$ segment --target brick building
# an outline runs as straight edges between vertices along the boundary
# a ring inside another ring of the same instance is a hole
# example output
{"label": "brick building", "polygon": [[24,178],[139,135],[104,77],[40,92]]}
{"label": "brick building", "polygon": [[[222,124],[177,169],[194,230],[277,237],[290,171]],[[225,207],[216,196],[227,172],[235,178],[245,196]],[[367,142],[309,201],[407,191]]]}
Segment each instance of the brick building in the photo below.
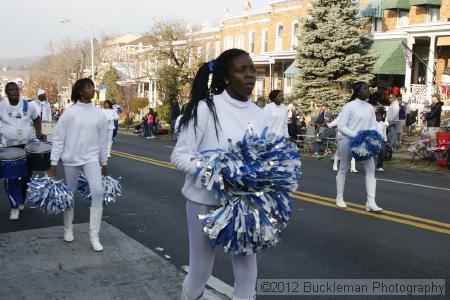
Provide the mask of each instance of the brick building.
{"label": "brick building", "polygon": [[424,100],[429,100],[434,92],[442,92],[441,82],[442,74],[450,68],[450,0],[360,0],[361,10],[361,16],[370,18],[374,40],[374,48],[379,51],[380,56],[373,70],[377,74],[378,84],[383,87],[402,86],[410,87],[419,104]]}
{"label": "brick building", "polygon": [[272,89],[283,89],[287,95],[291,94],[295,72],[293,64],[296,57],[296,52],[294,48],[298,43],[297,37],[301,18],[307,16],[307,9],[309,1],[301,0],[270,1],[268,7],[261,10],[252,10],[249,0],[242,11],[234,15],[226,14],[220,21],[219,28],[197,32],[195,40],[197,44],[196,55],[203,61],[207,61],[218,56],[223,51],[233,48],[239,48],[249,52],[256,66],[257,72],[257,81],[253,97],[267,96]]}
{"label": "brick building", "polygon": [[[373,71],[377,76],[377,84],[382,88],[407,86],[416,94],[418,101],[431,98],[431,94],[440,89],[442,75],[450,66],[450,0],[359,0],[361,17],[368,17],[375,42],[373,48],[380,54]],[[206,61],[218,55],[222,51],[232,48],[241,48],[250,53],[257,68],[257,82],[254,94],[255,98],[262,95],[267,96],[271,89],[282,89],[287,95],[291,94],[296,69],[293,63],[296,56],[295,48],[300,28],[300,20],[308,15],[307,9],[310,5],[308,0],[281,0],[268,2],[268,8],[253,11],[249,0],[242,11],[234,15],[226,15],[219,21],[219,27],[208,33],[203,30],[199,32],[204,43],[197,46],[196,53],[201,60]],[[411,51],[405,50],[407,46]]]}

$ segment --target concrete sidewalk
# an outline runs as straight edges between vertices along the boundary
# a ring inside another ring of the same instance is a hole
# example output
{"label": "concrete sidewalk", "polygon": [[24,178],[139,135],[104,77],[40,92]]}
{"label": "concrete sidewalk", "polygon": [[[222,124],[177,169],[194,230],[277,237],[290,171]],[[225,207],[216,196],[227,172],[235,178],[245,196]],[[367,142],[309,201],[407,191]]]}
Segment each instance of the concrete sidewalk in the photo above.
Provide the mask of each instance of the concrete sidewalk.
{"label": "concrete sidewalk", "polygon": [[[117,229],[113,226],[102,222],[101,239],[105,251],[97,253],[92,250],[89,241],[88,224],[74,225],[75,242],[71,243],[64,242],[62,236],[63,230],[62,226],[0,234],[0,299],[178,299],[185,274],[163,258]],[[205,290],[205,299],[228,299],[212,290]]]}

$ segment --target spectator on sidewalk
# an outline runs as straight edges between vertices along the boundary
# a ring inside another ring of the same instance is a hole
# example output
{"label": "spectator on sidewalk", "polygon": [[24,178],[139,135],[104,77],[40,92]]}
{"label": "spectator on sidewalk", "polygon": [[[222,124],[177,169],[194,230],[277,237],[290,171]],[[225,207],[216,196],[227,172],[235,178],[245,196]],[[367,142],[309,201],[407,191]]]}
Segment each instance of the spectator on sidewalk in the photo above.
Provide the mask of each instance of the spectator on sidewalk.
{"label": "spectator on sidewalk", "polygon": [[432,104],[430,112],[425,115],[425,119],[427,123],[428,132],[432,140],[436,140],[436,134],[439,130],[440,132],[441,115],[443,103],[440,100],[440,95],[435,93],[432,97]]}
{"label": "spectator on sidewalk", "polygon": [[399,103],[399,118],[398,137],[398,143],[401,145],[403,142],[405,126],[406,126],[406,120],[407,114],[408,104],[404,102],[403,101],[401,98],[397,98],[397,100]]}
{"label": "spectator on sidewalk", "polygon": [[325,128],[322,133],[320,133],[314,142],[314,152],[312,156],[313,157],[320,157],[320,149],[322,145],[327,139],[334,138],[336,137],[336,130],[333,126],[333,128]]}
{"label": "spectator on sidewalk", "polygon": [[377,171],[384,171],[383,167],[385,142],[387,142],[387,138],[385,120],[383,114],[379,113],[376,113],[377,126],[377,130],[380,135],[382,136],[383,140],[383,142],[381,148],[382,149],[378,156],[377,165]]}
{"label": "spectator on sidewalk", "polygon": [[182,108],[181,109],[180,114],[177,118],[175,122],[174,131],[175,137],[177,140],[180,132],[180,122],[183,115],[185,111],[186,107],[187,104],[183,104]]}
{"label": "spectator on sidewalk", "polygon": [[178,103],[179,102],[175,99],[174,99],[170,101],[171,113],[171,132],[175,137],[175,124],[177,119],[180,115],[180,109]]}
{"label": "spectator on sidewalk", "polygon": [[322,133],[327,126],[327,124],[331,122],[332,120],[332,112],[331,112],[327,103],[324,103],[322,106],[321,111],[318,118],[316,122],[316,124],[318,127],[319,128],[318,133]]}
{"label": "spectator on sidewalk", "polygon": [[395,96],[391,94],[389,98],[390,105],[387,112],[387,119],[388,125],[390,129],[389,134],[389,141],[391,148],[395,151],[397,144],[397,135],[399,124],[399,115],[400,107],[398,102]]}
{"label": "spectator on sidewalk", "polygon": [[155,133],[154,129],[156,120],[156,116],[154,111],[153,108],[150,108],[148,113],[146,116],[146,128],[147,126],[146,134],[146,138],[149,139],[154,139],[155,137]]}
{"label": "spectator on sidewalk", "polygon": [[442,100],[446,101],[447,99],[448,101],[448,95],[450,87],[450,68],[447,68],[446,72],[443,73],[441,81],[442,85]]}
{"label": "spectator on sidewalk", "polygon": [[311,118],[313,126],[315,124],[316,124],[318,119],[321,112],[321,108],[319,106],[315,101],[311,101],[310,106]]}

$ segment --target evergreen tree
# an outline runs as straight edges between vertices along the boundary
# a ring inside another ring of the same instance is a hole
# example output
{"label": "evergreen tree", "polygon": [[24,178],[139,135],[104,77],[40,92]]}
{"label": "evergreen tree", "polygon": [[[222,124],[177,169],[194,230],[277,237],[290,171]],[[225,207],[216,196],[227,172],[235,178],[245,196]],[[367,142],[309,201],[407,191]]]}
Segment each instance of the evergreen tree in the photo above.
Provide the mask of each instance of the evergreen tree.
{"label": "evergreen tree", "polygon": [[104,75],[102,82],[102,84],[106,86],[107,87],[106,92],[106,99],[111,100],[117,100],[120,94],[120,88],[117,84],[118,79],[119,81],[119,76],[114,68],[111,67]]}
{"label": "evergreen tree", "polygon": [[349,87],[356,81],[361,80],[369,82],[374,77],[371,72],[377,56],[369,50],[373,41],[369,35],[363,33],[364,27],[368,24],[367,19],[357,18],[358,8],[355,0],[312,0],[309,12],[310,16],[302,21],[302,31],[299,37],[297,64],[298,72],[295,84],[294,98],[304,109],[309,106],[311,101],[327,102],[333,110],[339,110],[349,98],[350,94]]}

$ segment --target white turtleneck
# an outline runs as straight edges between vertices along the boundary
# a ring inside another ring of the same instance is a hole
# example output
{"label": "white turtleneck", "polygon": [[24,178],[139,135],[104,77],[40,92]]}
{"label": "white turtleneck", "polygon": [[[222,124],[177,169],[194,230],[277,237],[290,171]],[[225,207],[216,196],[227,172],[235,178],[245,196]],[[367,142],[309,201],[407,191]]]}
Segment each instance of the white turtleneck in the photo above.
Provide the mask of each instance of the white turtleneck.
{"label": "white turtleneck", "polygon": [[58,121],[53,137],[51,157],[51,161],[52,165],[57,165],[60,158],[65,166],[78,166],[97,161],[103,166],[107,166],[107,156],[108,122],[104,113],[98,108],[91,103],[86,104],[79,101],[77,103],[69,107],[62,115]]}
{"label": "white turtleneck", "polygon": [[221,203],[214,198],[214,193],[203,188],[196,188],[194,174],[197,167],[197,161],[196,154],[201,151],[212,149],[227,149],[229,138],[234,144],[242,139],[251,122],[256,133],[261,134],[265,126],[264,121],[264,116],[262,110],[249,99],[245,102],[238,101],[230,97],[230,96],[225,90],[222,94],[214,96],[213,101],[215,105],[218,120],[217,129],[217,138],[214,123],[214,119],[205,101],[200,101],[197,110],[197,125],[194,130],[194,121],[190,120],[188,126],[181,128],[176,146],[171,156],[171,162],[179,169],[187,173],[182,192],[185,197],[191,201],[207,205],[217,205]]}
{"label": "white turtleneck", "polygon": [[338,118],[339,118],[337,126],[339,131],[339,138],[344,138],[349,139],[355,137],[359,131],[364,130],[377,130],[377,124],[374,110],[372,105],[366,102],[359,99],[356,99],[352,101],[345,104]]}
{"label": "white turtleneck", "polygon": [[282,136],[289,137],[288,128],[288,114],[287,107],[283,104],[278,105],[272,102],[267,105],[263,109],[265,116],[267,125],[269,126],[269,130],[277,135]]}

